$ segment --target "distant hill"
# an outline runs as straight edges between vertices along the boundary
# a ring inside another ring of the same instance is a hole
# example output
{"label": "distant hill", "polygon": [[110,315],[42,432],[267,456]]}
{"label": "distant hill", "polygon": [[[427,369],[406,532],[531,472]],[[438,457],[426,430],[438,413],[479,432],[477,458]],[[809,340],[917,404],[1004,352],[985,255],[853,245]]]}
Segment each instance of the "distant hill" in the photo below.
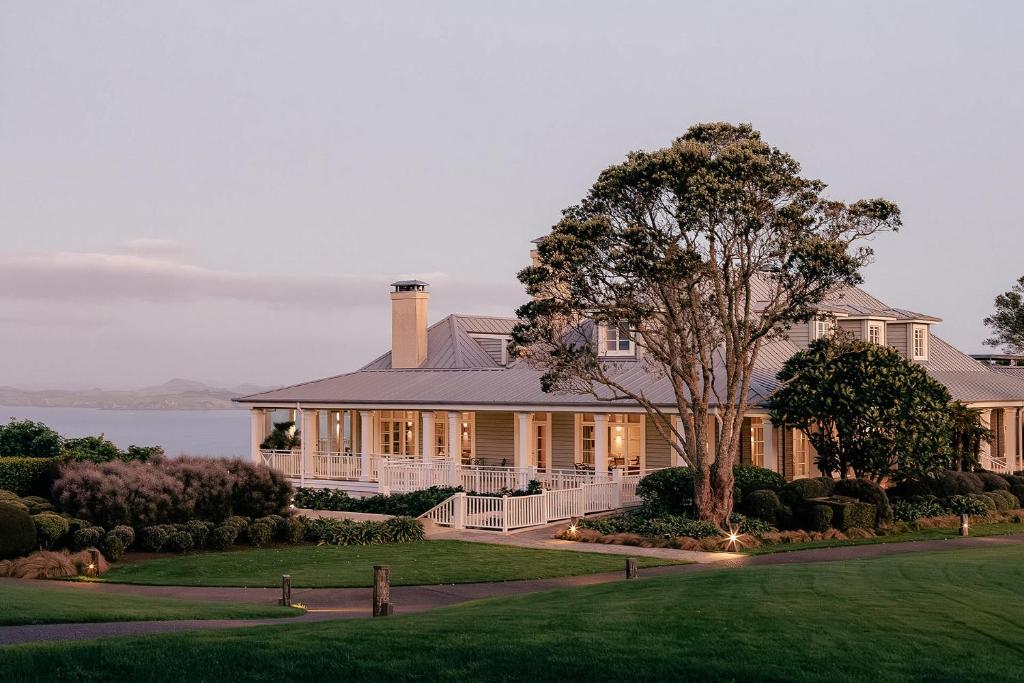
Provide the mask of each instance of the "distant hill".
{"label": "distant hill", "polygon": [[263,391],[274,388],[251,385],[242,385],[231,388],[212,387],[201,382],[182,379],[173,379],[161,385],[132,390],[91,389],[81,390],[26,390],[13,387],[0,386],[0,405],[7,406],[50,407],[66,407],[135,410],[218,410],[239,408],[230,399]]}

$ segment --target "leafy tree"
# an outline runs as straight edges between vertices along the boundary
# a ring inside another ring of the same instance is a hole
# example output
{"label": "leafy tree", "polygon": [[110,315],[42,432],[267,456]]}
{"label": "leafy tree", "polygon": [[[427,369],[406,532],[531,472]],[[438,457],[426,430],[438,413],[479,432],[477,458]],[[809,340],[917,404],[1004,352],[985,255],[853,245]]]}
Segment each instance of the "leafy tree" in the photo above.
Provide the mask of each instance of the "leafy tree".
{"label": "leafy tree", "polygon": [[58,433],[43,423],[29,420],[17,420],[13,418],[5,425],[0,425],[0,456],[45,457],[53,457],[61,454],[62,446],[62,438]]}
{"label": "leafy tree", "polygon": [[106,462],[123,459],[123,455],[120,449],[112,442],[106,439],[103,434],[96,436],[89,436],[64,440],[64,451],[67,455],[77,460],[85,460],[95,462]]}
{"label": "leafy tree", "polygon": [[[628,400],[640,404],[660,432],[693,470],[695,506],[701,519],[725,525],[733,506],[733,465],[737,460],[752,375],[763,345],[785,334],[790,326],[813,316],[818,305],[836,288],[860,282],[859,270],[872,256],[862,238],[900,226],[898,207],[880,198],[847,204],[824,198],[825,183],[801,176],[798,161],[768,144],[749,125],[697,124],[665,149],[630,153],[624,162],[604,170],[581,203],[565,210],[561,219],[537,246],[537,263],[518,274],[533,300],[516,311],[521,319],[513,333],[513,347],[543,372],[543,390],[590,395],[611,405]],[[641,363],[625,363],[600,355],[595,345],[594,323],[618,329],[643,350]],[[659,380],[670,384],[675,404],[668,409],[649,400],[648,389]],[[712,406],[721,420],[721,438],[712,440],[708,432]],[[682,430],[673,427],[673,414],[681,416]]]}
{"label": "leafy tree", "polygon": [[274,423],[272,432],[267,436],[261,444],[259,448],[270,450],[290,450],[301,446],[301,442],[299,434],[296,430],[294,421],[286,421]]}
{"label": "leafy tree", "polygon": [[793,355],[784,365],[778,376],[783,386],[770,398],[769,409],[774,424],[798,428],[805,433],[817,452],[817,464],[825,475],[836,473],[845,479],[851,471],[857,476],[878,479],[896,472],[906,475],[932,471],[949,464],[951,437],[949,407],[951,398],[945,386],[930,377],[922,367],[906,359],[893,348],[837,335],[812,341],[808,348]]}
{"label": "leafy tree", "polygon": [[129,461],[139,461],[146,462],[165,455],[162,447],[158,446],[140,446],[132,444],[127,449],[122,455],[122,459]]}
{"label": "leafy tree", "polygon": [[991,442],[992,436],[992,431],[983,424],[981,411],[967,406],[959,401],[950,404],[950,410],[952,453],[952,466],[957,471],[972,470],[979,466],[982,444]]}
{"label": "leafy tree", "polygon": [[984,324],[992,329],[993,336],[985,340],[984,344],[995,347],[1004,347],[1008,353],[1024,353],[1024,276],[1022,276],[1010,290],[997,296],[994,303],[996,312],[984,319]]}

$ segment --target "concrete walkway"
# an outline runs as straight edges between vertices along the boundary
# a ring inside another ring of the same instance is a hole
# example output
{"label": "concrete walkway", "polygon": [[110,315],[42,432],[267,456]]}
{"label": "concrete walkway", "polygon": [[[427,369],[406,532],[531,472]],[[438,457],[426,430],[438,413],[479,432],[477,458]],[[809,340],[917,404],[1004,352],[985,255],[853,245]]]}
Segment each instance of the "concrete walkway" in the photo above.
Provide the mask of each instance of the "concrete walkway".
{"label": "concrete walkway", "polygon": [[[293,601],[307,606],[308,612],[301,617],[257,620],[206,620],[64,624],[0,627],[0,644],[71,640],[204,629],[235,628],[369,617],[372,591],[368,588],[326,589],[301,589],[293,589]],[[758,556],[729,555],[718,561],[645,568],[640,571],[642,578],[754,566],[858,560],[909,553],[1024,544],[1024,534],[962,538],[945,540],[862,545],[778,553]],[[538,580],[430,586],[392,586],[391,597],[397,614],[411,614],[485,598],[522,595],[548,590],[605,584],[624,580],[621,572]],[[141,586],[123,584],[52,582],[54,590],[85,591],[193,600],[272,604],[279,596],[279,589],[260,588]],[[641,548],[603,545],[599,548],[623,547],[626,555],[640,555]],[[0,590],[5,585],[24,584],[24,580],[0,579]],[[571,549],[593,545],[563,541]],[[527,536],[521,542],[530,543]]]}

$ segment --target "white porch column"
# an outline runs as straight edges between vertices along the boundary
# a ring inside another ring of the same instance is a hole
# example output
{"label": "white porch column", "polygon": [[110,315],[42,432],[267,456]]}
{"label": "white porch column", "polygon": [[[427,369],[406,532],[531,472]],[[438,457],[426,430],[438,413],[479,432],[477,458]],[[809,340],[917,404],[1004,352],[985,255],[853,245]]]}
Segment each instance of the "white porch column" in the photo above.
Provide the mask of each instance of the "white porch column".
{"label": "white porch column", "polygon": [[266,419],[266,410],[253,408],[251,411],[251,443],[250,458],[253,463],[260,463],[260,445],[266,437],[265,431]]}
{"label": "white porch column", "polygon": [[1022,424],[1022,418],[1024,418],[1024,409],[1018,407],[1015,412],[1015,436],[1017,447],[1016,449],[1017,459],[1014,471],[1024,468],[1024,424]]}
{"label": "white porch column", "polygon": [[[987,470],[991,470],[992,464],[991,460],[992,448],[992,444],[983,442],[980,445],[979,460],[982,467]],[[982,410],[980,415],[982,425],[986,428],[991,428],[991,410]]]}
{"label": "white porch column", "polygon": [[764,445],[764,467],[777,472],[777,462],[776,447],[773,426],[770,418],[762,418]]}
{"label": "white porch column", "polygon": [[683,422],[680,415],[671,415],[671,421],[672,427],[675,432],[672,436],[673,440],[673,449],[671,453],[670,464],[674,467],[678,467],[685,466],[685,461],[675,448],[682,446],[685,434]]}
{"label": "white porch column", "polygon": [[359,411],[360,419],[360,481],[367,481],[370,479],[371,464],[371,456],[373,428],[372,423],[373,411]]}
{"label": "white porch column", "polygon": [[1017,409],[1005,408],[1003,411],[1003,419],[1002,423],[1004,456],[1007,464],[1007,471],[1011,473],[1017,469],[1016,465],[1019,454],[1017,446],[1017,442],[1019,414]]}
{"label": "white porch column", "polygon": [[434,453],[435,430],[434,415],[434,411],[421,411],[422,421],[422,459],[424,464],[430,464]]}
{"label": "white porch column", "polygon": [[313,474],[313,456],[318,449],[319,441],[319,410],[305,409],[301,409],[301,452],[302,456],[300,470],[300,483],[304,484],[306,474]]}
{"label": "white porch column", "polygon": [[595,474],[601,477],[607,476],[608,472],[609,445],[608,442],[608,414],[594,413],[595,455]]}
{"label": "white porch column", "polygon": [[448,457],[457,463],[461,463],[461,436],[462,432],[461,427],[461,413],[456,411],[450,411],[447,413],[448,423]]}
{"label": "white porch column", "polygon": [[517,469],[526,469],[529,465],[529,457],[531,441],[530,436],[530,413],[521,412],[516,414],[517,436],[517,449],[514,464]]}

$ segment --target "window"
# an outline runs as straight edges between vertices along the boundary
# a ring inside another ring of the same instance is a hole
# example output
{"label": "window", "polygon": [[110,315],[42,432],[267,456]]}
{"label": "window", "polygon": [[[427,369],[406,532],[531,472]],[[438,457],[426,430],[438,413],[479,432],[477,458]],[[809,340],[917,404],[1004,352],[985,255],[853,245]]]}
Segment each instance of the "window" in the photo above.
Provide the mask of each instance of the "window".
{"label": "window", "polygon": [[[607,419],[607,433],[606,440],[608,451],[608,463],[610,467],[621,467],[631,470],[643,469],[645,461],[645,453],[644,416],[639,414],[608,414]],[[593,414],[583,414],[578,418],[577,429],[577,447],[578,461],[587,464],[595,464],[596,446],[595,424]]]}
{"label": "window", "polygon": [[[460,422],[459,452],[462,458],[472,458],[475,451],[475,413],[469,412],[462,412]],[[444,458],[448,457],[449,451],[448,429],[449,421],[447,412],[435,412],[434,425],[434,445],[433,455]]]}
{"label": "window", "polygon": [[581,463],[590,465],[594,465],[595,461],[595,427],[592,421],[589,424],[584,422],[581,427]]}
{"label": "window", "polygon": [[869,322],[868,327],[867,340],[872,343],[880,345],[884,343],[883,332],[883,323],[877,323]]}
{"label": "window", "polygon": [[913,360],[927,360],[927,335],[928,331],[927,326],[921,325],[915,325],[913,328]]}
{"label": "window", "polygon": [[418,453],[418,414],[414,411],[380,411],[378,427],[380,454],[385,455],[413,455]]}
{"label": "window", "polygon": [[764,467],[765,442],[763,422],[755,418],[751,424],[750,449],[752,464],[759,467]]}
{"label": "window", "polygon": [[810,451],[811,449],[809,440],[803,432],[798,430],[793,430],[794,472],[794,477],[807,477],[809,473],[810,459]]}
{"label": "window", "polygon": [[831,335],[834,329],[834,321],[832,318],[824,317],[816,317],[813,321],[812,333],[813,333],[812,339],[817,339],[829,336]]}
{"label": "window", "polygon": [[630,327],[624,323],[619,323],[618,325],[605,327],[604,355],[611,356],[629,356],[634,355],[634,348],[633,341],[630,335]]}

